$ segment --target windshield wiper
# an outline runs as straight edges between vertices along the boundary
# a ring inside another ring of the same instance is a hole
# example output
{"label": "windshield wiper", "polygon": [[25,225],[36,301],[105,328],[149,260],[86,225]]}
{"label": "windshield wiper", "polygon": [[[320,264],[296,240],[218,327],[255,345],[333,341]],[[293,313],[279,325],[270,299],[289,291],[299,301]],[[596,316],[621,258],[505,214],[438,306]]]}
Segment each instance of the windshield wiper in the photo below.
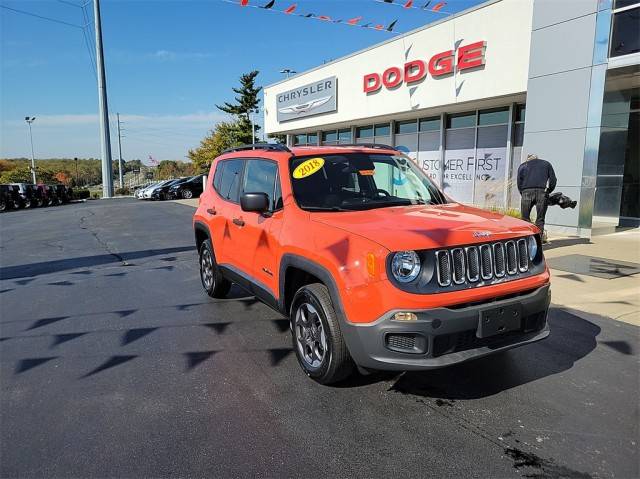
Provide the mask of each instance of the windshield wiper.
{"label": "windshield wiper", "polygon": [[335,207],[325,207],[319,206],[315,207],[307,206],[302,206],[303,209],[309,211],[329,211],[336,212],[353,211],[351,210],[342,208],[334,206]]}

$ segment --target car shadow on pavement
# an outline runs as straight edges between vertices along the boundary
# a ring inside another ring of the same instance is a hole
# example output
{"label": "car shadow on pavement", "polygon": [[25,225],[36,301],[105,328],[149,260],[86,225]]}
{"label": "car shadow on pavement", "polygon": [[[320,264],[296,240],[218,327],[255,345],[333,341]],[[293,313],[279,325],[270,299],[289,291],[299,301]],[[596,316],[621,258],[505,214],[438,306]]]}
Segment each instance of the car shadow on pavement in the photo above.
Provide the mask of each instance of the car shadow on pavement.
{"label": "car shadow on pavement", "polygon": [[551,333],[547,339],[502,353],[450,367],[422,372],[408,372],[399,377],[389,390],[405,394],[431,398],[439,400],[478,399],[494,395],[503,391],[571,369],[575,363],[589,354],[597,347],[596,338],[602,329],[594,324],[562,309],[551,308],[549,321]]}
{"label": "car shadow on pavement", "polygon": [[113,263],[117,263],[166,254],[190,251],[195,251],[194,246],[182,246],[169,248],[141,250],[119,253],[102,254],[98,255],[64,259],[22,265],[10,266],[0,268],[0,280],[4,280],[31,277],[79,268],[88,268]]}

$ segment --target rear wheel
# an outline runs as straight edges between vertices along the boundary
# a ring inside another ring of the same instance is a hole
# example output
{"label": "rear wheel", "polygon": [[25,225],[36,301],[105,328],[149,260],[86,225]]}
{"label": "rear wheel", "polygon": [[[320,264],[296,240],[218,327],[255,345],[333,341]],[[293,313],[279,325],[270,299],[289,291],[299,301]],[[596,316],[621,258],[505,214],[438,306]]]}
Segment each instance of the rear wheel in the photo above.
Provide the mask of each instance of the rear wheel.
{"label": "rear wheel", "polygon": [[182,195],[183,199],[191,199],[193,196],[193,192],[189,189],[185,189],[182,191]]}
{"label": "rear wheel", "polygon": [[206,293],[213,298],[224,298],[228,293],[232,284],[223,277],[217,265],[210,240],[206,239],[201,245],[199,254],[200,270],[201,283]]}
{"label": "rear wheel", "polygon": [[3,212],[7,210],[7,202],[4,200],[0,200],[0,212]]}
{"label": "rear wheel", "polygon": [[294,298],[291,309],[292,335],[293,345],[299,364],[308,376],[322,384],[329,384],[337,382],[349,376],[354,370],[354,364],[342,335],[337,317],[328,290],[323,284],[316,283],[300,287]]}
{"label": "rear wheel", "polygon": [[31,208],[33,205],[32,200],[30,198],[26,198],[23,204],[25,209]]}

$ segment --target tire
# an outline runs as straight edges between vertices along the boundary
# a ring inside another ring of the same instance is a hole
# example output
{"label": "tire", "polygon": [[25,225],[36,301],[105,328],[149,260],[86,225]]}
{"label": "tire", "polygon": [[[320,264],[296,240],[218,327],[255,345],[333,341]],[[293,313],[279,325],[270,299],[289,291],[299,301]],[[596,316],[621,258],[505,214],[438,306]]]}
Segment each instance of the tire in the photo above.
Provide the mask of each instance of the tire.
{"label": "tire", "polygon": [[28,209],[32,207],[33,205],[33,203],[31,199],[30,198],[26,198],[24,201],[23,206],[26,209]]}
{"label": "tire", "polygon": [[200,277],[203,288],[208,295],[213,298],[224,298],[228,293],[231,287],[231,283],[223,277],[217,266],[211,242],[207,239],[202,244],[200,248],[199,255]]}
{"label": "tire", "polygon": [[2,200],[1,202],[0,200],[0,212],[5,212],[7,209],[7,205],[6,201]]}
{"label": "tire", "polygon": [[338,319],[327,288],[323,284],[315,283],[301,287],[297,292],[293,300],[290,315],[292,327],[292,340],[297,359],[304,372],[311,378],[321,384],[330,384],[338,382],[346,378],[353,373],[355,366],[342,335]]}
{"label": "tire", "polygon": [[182,198],[185,199],[191,199],[193,196],[193,192],[189,189],[184,189],[182,192]]}

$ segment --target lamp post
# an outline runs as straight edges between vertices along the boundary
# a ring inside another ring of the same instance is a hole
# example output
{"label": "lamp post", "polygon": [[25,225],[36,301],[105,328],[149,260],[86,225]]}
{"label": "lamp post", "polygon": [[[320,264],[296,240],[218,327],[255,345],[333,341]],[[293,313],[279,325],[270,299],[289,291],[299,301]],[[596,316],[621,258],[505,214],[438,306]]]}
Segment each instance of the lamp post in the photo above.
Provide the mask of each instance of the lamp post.
{"label": "lamp post", "polygon": [[287,79],[289,78],[291,74],[293,74],[297,73],[297,72],[291,69],[287,68],[280,70],[280,73],[285,74]]}
{"label": "lamp post", "polygon": [[26,116],[25,119],[29,127],[30,140],[31,148],[31,166],[32,178],[33,184],[36,184],[36,176],[35,163],[34,152],[32,132],[31,125],[33,121],[35,121],[36,117],[32,117]]}

